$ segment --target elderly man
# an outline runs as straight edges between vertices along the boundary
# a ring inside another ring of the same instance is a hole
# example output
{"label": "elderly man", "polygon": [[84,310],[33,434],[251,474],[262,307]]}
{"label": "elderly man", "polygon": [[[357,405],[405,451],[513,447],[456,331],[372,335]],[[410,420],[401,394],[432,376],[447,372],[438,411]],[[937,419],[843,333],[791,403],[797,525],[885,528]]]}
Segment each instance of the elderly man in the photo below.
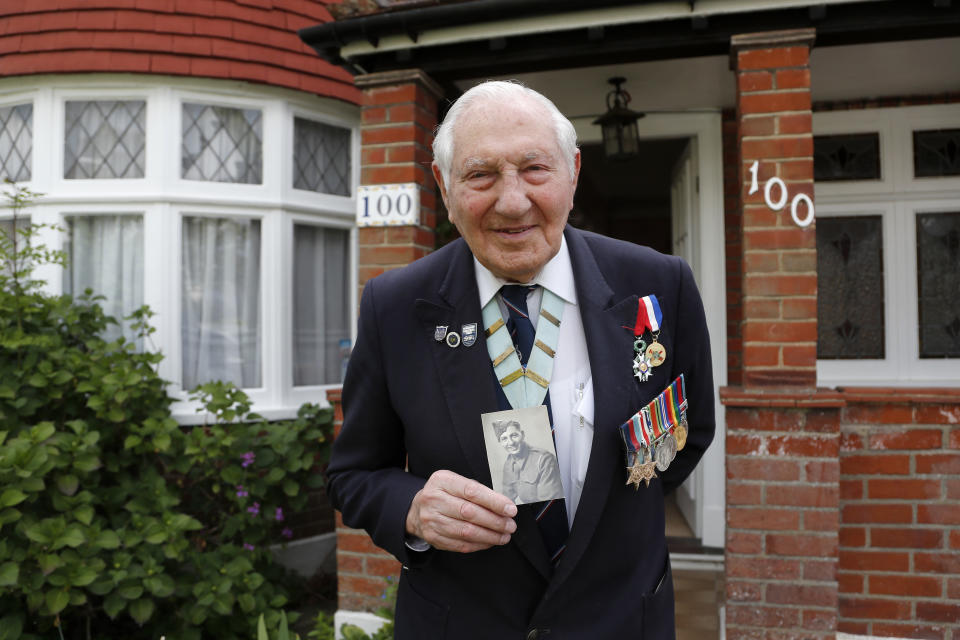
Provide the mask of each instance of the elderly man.
{"label": "elderly man", "polygon": [[[344,426],[335,444],[328,474],[330,494],[346,525],[367,529],[374,542],[402,561],[395,626],[398,639],[522,639],[673,638],[673,586],[664,533],[664,496],[687,477],[712,439],[714,395],[708,337],[702,305],[691,271],[681,259],[567,226],[581,163],[573,126],[546,97],[515,83],[486,82],[466,92],[449,111],[435,138],[433,171],[449,215],[463,238],[404,268],[383,275],[367,283],[361,302],[358,337],[343,386]],[[550,412],[565,499],[520,506],[492,490],[480,414],[542,404]],[[651,408],[670,408],[651,430]]]}

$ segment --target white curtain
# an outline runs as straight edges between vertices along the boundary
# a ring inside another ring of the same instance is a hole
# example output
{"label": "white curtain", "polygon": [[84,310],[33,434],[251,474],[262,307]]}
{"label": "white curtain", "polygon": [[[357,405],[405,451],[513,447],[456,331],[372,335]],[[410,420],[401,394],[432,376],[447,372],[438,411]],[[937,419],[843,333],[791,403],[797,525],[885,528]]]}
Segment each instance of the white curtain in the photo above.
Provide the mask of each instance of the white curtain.
{"label": "white curtain", "polygon": [[129,340],[134,340],[135,333],[122,319],[143,304],[143,227],[142,216],[136,215],[86,215],[67,217],[68,231],[67,246],[68,262],[64,277],[64,292],[77,297],[89,287],[96,294],[106,296],[99,303],[106,314],[114,317],[121,324],[109,326],[102,337],[109,341],[122,335]]}
{"label": "white curtain", "polygon": [[348,231],[305,225],[294,225],[293,352],[294,386],[342,383],[343,368],[349,352],[348,239]]}
{"label": "white curtain", "polygon": [[183,221],[182,268],[182,385],[187,391],[206,381],[229,381],[242,388],[261,387],[261,331],[259,317],[260,250],[260,224],[258,220],[217,218],[185,217]]}

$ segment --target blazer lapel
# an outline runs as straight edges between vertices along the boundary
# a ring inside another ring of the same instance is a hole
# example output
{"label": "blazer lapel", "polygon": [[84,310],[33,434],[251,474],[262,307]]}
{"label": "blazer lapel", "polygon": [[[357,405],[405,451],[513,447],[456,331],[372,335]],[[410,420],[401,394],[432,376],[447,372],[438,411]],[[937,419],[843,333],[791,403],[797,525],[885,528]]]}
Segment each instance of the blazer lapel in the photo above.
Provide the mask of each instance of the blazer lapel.
{"label": "blazer lapel", "polygon": [[551,590],[567,578],[582,557],[598,524],[614,482],[622,481],[625,464],[617,427],[631,415],[633,340],[632,333],[623,327],[633,326],[639,297],[632,295],[622,300],[616,300],[585,240],[578,231],[568,227],[567,237],[590,362],[595,402],[594,431],[588,468],[581,497],[564,554],[554,575]]}
{"label": "blazer lapel", "polygon": [[[431,350],[438,374],[439,388],[449,411],[449,418],[473,478],[490,487],[492,483],[480,418],[481,414],[497,410],[496,388],[485,341],[472,255],[462,241],[438,290],[440,301],[416,299],[415,311],[423,329],[432,336],[437,325],[447,325],[449,331],[461,332],[462,324],[478,322],[478,340],[470,347],[449,348],[446,344],[438,344]],[[550,563],[534,518],[529,510],[520,508],[517,518],[517,531],[511,540],[546,579],[551,573]]]}

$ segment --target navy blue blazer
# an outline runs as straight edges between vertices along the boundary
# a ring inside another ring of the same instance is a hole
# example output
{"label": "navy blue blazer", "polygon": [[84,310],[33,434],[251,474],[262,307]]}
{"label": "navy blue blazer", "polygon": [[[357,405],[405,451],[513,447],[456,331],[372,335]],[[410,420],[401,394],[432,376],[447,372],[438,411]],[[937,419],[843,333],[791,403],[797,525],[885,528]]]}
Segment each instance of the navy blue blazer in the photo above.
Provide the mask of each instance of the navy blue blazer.
{"label": "navy blue blazer", "polygon": [[[595,413],[592,449],[580,503],[563,556],[552,570],[535,522],[525,509],[517,517],[518,529],[508,544],[468,555],[443,551],[412,552],[404,544],[406,516],[413,498],[433,472],[444,468],[492,486],[479,415],[498,410],[495,382],[481,330],[475,345],[451,348],[433,338],[437,324],[459,331],[464,323],[482,323],[472,253],[461,239],[406,267],[383,274],[366,284],[360,307],[358,335],[343,386],[344,423],[328,469],[328,491],[346,526],[365,529],[376,543],[405,564],[400,577],[395,628],[397,639],[516,639],[548,636],[549,640],[621,638],[674,638],[673,588],[664,533],[664,494],[676,488],[691,472],[714,435],[714,397],[709,340],[701,299],[690,269],[682,259],[567,226],[565,230],[588,349],[594,389]],[[617,428],[682,373],[687,377],[689,440],[665,473],[639,489],[626,485],[625,457]],[[668,356],[645,383],[633,377],[633,333],[639,297],[655,293],[664,314],[660,339]]]}

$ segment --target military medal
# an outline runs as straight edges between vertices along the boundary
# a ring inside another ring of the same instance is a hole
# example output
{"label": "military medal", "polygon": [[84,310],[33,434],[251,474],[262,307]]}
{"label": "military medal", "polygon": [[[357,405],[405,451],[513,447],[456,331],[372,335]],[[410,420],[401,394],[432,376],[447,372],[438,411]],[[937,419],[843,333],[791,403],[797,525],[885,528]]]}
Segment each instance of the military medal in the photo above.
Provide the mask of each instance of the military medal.
{"label": "military medal", "polygon": [[626,451],[628,479],[626,484],[634,484],[638,489],[640,480],[644,480],[649,487],[649,480],[657,477],[652,468],[664,473],[675,458],[678,451],[685,445],[687,437],[685,379],[682,373],[676,380],[647,405],[643,407],[626,422],[618,428]]}
{"label": "military medal", "polygon": [[645,355],[651,366],[656,367],[664,363],[666,356],[666,350],[664,346],[657,341],[658,334],[654,334],[653,341],[645,350]]}
{"label": "military medal", "polygon": [[[666,348],[658,342],[659,333],[662,325],[662,313],[656,295],[650,294],[639,299],[636,319],[633,327],[624,327],[633,331],[635,337],[634,346],[633,372],[640,382],[647,381],[652,374],[652,369],[665,361],[666,355]],[[653,341],[649,345],[641,338],[647,330],[651,331]]]}

